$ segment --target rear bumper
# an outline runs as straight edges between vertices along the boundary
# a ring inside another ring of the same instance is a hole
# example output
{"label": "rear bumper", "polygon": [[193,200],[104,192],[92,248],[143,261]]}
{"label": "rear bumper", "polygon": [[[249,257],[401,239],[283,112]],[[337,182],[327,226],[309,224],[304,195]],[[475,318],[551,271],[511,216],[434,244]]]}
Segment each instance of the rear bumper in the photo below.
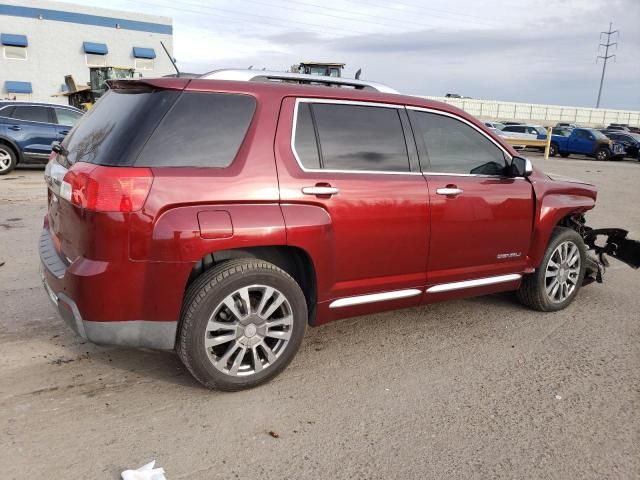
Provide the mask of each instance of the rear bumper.
{"label": "rear bumper", "polygon": [[[44,228],[42,232],[39,244],[39,250],[41,262],[41,276],[44,288],[49,298],[65,322],[77,335],[94,343],[98,344],[169,350],[174,349],[178,321],[125,320],[121,321],[94,321],[83,318],[78,304],[67,293],[76,290],[70,283],[78,282],[78,278],[68,271],[67,266],[56,252],[48,229]],[[103,271],[95,275],[103,275]]]}

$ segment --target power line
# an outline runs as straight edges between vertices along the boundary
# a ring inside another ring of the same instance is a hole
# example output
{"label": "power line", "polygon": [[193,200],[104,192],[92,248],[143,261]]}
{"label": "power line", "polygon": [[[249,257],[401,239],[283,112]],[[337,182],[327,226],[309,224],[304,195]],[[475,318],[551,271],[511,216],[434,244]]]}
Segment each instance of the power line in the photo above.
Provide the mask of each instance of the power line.
{"label": "power line", "polygon": [[609,56],[609,47],[616,46],[617,50],[617,42],[611,42],[611,36],[614,35],[618,36],[619,32],[618,30],[612,32],[612,23],[610,22],[608,31],[600,33],[600,41],[602,41],[603,35],[607,36],[606,43],[600,43],[598,49],[601,47],[605,47],[605,52],[604,56],[597,56],[596,61],[597,64],[598,59],[603,59],[603,67],[600,82],[597,100],[596,108],[599,108],[600,104],[601,96],[606,69],[608,58],[614,58],[617,56],[614,54]]}

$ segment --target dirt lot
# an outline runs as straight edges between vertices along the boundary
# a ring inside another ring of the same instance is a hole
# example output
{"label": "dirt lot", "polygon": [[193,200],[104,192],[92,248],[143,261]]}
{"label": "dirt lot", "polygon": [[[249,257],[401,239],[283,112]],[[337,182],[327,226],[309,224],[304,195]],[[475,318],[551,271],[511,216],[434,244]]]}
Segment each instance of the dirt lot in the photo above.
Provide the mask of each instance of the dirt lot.
{"label": "dirt lot", "polygon": [[[209,392],[196,385],[174,354],[93,346],[80,340],[59,320],[40,285],[36,244],[45,208],[45,191],[41,170],[18,170],[0,180],[0,285],[0,477],[4,479],[116,479],[122,469],[137,467],[154,458],[167,470],[167,479],[234,478],[287,479],[314,478],[546,478],[569,479],[640,478],[640,272],[614,262],[604,284],[582,289],[577,302],[561,313],[541,314],[520,308],[510,293],[352,319],[308,331],[303,347],[291,366],[271,384],[236,394]],[[533,159],[547,171],[594,182],[601,189],[597,207],[590,217],[593,226],[625,226],[640,238],[640,163],[631,161],[603,163],[575,159],[546,161]]]}

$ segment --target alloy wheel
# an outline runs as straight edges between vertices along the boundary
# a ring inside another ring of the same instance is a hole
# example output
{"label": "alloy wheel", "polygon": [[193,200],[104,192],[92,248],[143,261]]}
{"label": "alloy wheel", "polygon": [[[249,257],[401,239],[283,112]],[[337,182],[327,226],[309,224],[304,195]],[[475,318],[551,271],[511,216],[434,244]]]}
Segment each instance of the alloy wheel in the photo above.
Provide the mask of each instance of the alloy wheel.
{"label": "alloy wheel", "polygon": [[0,172],[9,169],[11,165],[11,156],[9,152],[5,149],[0,147]]}
{"label": "alloy wheel", "polygon": [[563,302],[575,291],[580,273],[581,261],[580,251],[577,245],[571,241],[565,241],[556,247],[548,261],[545,274],[545,290],[550,300],[555,303],[559,303]]}
{"label": "alloy wheel", "polygon": [[226,375],[235,376],[246,376],[256,374],[272,365],[285,350],[291,337],[293,325],[293,315],[290,303],[283,293],[276,289],[265,285],[252,285],[237,289],[226,297],[214,310],[210,317],[206,328],[204,342],[209,359],[215,368]]}

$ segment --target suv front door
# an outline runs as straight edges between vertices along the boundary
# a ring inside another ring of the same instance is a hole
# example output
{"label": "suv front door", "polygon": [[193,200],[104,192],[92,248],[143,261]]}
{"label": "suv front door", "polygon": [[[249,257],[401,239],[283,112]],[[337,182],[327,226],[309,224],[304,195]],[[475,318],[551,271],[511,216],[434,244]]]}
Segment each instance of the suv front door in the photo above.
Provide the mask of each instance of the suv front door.
{"label": "suv front door", "polygon": [[419,305],[426,281],[426,266],[429,232],[428,185],[420,172],[414,141],[409,135],[410,127],[404,106],[359,102],[288,98],[283,102],[276,140],[276,154],[282,210],[287,228],[287,243],[306,249],[316,259],[318,308],[327,320],[367,313],[372,302],[377,310]]}
{"label": "suv front door", "polygon": [[11,115],[11,120],[6,124],[7,131],[22,151],[24,158],[33,161],[45,163],[51,150],[51,144],[56,140],[56,127],[53,123],[53,112],[50,107],[35,105],[16,105]]}
{"label": "suv front door", "polygon": [[427,272],[427,302],[440,299],[442,295],[453,296],[458,292],[463,296],[468,295],[468,288],[477,288],[479,294],[515,287],[524,269],[532,232],[533,202],[532,186],[525,177],[513,178],[505,176],[505,168],[510,160],[508,153],[478,127],[466,120],[440,111],[409,107],[408,109],[420,154],[420,162],[429,186],[431,213],[431,239]]}

